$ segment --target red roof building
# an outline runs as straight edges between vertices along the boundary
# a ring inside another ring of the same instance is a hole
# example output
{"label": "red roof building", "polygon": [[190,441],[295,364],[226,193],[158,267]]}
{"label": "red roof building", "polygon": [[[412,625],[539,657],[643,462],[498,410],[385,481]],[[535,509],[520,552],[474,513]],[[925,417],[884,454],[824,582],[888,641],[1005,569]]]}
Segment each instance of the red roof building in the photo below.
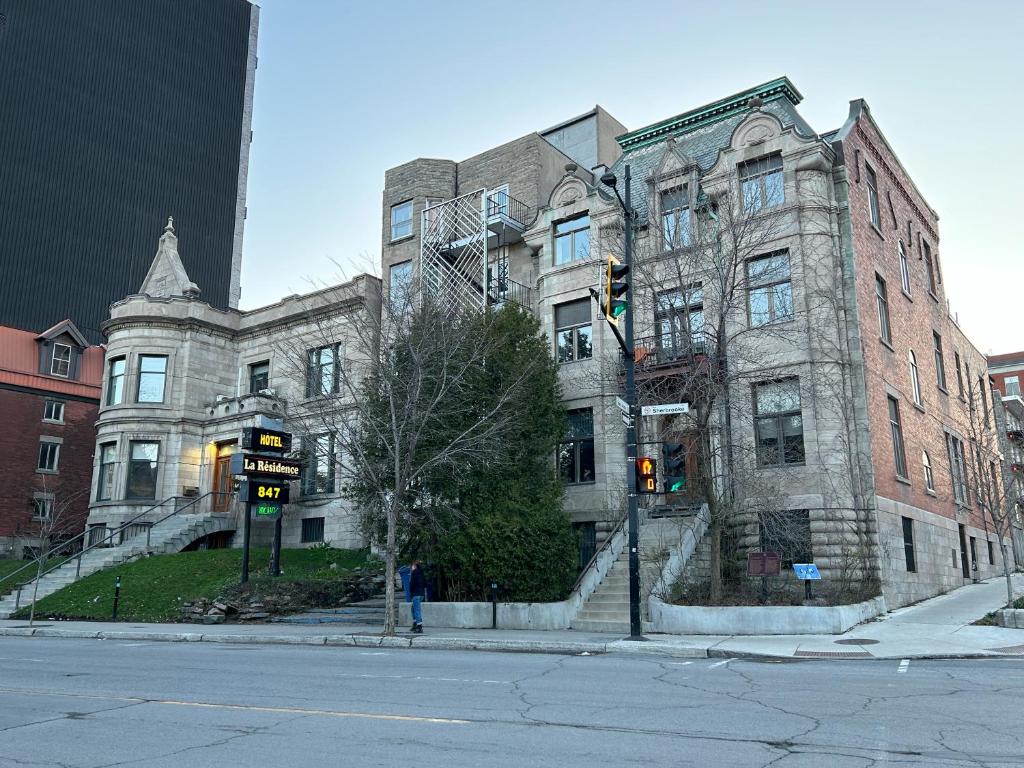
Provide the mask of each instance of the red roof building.
{"label": "red roof building", "polygon": [[87,516],[95,439],[95,426],[101,394],[104,347],[90,345],[71,320],[66,320],[42,332],[36,333],[0,326],[0,454],[6,471],[0,474],[0,558],[19,558],[40,544],[40,534],[52,528],[52,538],[67,539],[82,531]]}

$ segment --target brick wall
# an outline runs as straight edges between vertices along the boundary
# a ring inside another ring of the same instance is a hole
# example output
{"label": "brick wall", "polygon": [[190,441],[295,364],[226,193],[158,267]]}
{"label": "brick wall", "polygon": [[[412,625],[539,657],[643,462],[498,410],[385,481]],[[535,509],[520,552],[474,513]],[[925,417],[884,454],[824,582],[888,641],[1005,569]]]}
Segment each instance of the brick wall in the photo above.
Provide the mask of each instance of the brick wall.
{"label": "brick wall", "polygon": [[[48,399],[62,399],[42,394],[0,389],[0,456],[4,456],[4,470],[0,475],[0,557],[21,555],[17,540],[30,541],[38,525],[32,519],[33,492],[44,491],[55,494],[55,504],[70,503],[66,518],[68,530],[73,536],[83,530],[88,508],[98,403],[64,400],[64,424],[43,422],[44,403]],[[60,449],[58,472],[55,476],[36,473],[40,436],[49,436],[64,439]]]}

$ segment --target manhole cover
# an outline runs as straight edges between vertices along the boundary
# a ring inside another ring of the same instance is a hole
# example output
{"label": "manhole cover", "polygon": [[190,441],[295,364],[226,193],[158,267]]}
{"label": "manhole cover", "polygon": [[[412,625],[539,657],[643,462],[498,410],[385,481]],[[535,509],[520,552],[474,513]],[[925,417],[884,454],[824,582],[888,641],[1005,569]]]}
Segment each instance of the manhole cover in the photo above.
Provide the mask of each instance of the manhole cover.
{"label": "manhole cover", "polygon": [[871,645],[879,643],[879,641],[875,639],[843,639],[835,641],[835,644],[848,645]]}

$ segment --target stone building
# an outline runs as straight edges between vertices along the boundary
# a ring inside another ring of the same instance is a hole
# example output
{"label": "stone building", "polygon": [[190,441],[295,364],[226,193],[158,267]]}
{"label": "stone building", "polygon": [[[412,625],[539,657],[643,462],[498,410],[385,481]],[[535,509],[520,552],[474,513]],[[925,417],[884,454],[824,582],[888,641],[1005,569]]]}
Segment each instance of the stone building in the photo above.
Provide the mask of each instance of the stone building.
{"label": "stone building", "polygon": [[[177,251],[177,238],[170,221],[140,292],[114,304],[103,328],[108,340],[104,383],[95,440],[95,461],[88,522],[91,542],[101,541],[109,530],[139,516],[139,529],[188,503],[190,513],[237,513],[229,458],[238,451],[243,427],[277,425],[296,432],[295,448],[308,456],[304,478],[294,487],[283,525],[283,545],[296,546],[327,542],[340,547],[361,547],[363,540],[355,513],[340,495],[340,470],[331,446],[310,430],[311,419],[299,422],[304,414],[315,413],[319,396],[337,393],[335,367],[359,357],[358,345],[347,340],[346,329],[379,314],[379,280],[363,274],[348,282],[250,311],[216,309],[200,299],[200,288],[189,280]],[[270,524],[256,524],[254,540],[266,542],[273,530]],[[331,334],[337,343],[322,345],[324,324],[343,330]],[[223,545],[230,541],[220,532],[217,539],[200,545]],[[333,400],[340,415],[347,404],[343,396]],[[120,536],[126,538],[139,530],[129,527]]]}
{"label": "stone building", "polygon": [[94,427],[99,403],[103,361],[103,347],[90,345],[72,321],[65,320],[39,334],[0,326],[0,453],[5,467],[0,477],[0,558],[20,558],[39,544],[40,533],[50,529],[53,540],[70,539],[80,532],[87,514],[94,441]]}
{"label": "stone building", "polygon": [[[624,220],[612,189],[600,179],[610,169],[623,192],[626,165],[632,174],[631,197],[636,210],[635,355],[642,368],[641,397],[656,405],[673,382],[727,366],[726,408],[712,416],[713,436],[704,452],[717,467],[702,470],[687,456],[688,473],[710,472],[772,494],[776,517],[788,522],[783,540],[767,536],[758,498],[731,522],[741,549],[782,548],[786,559],[814,559],[828,580],[876,574],[891,606],[902,605],[998,572],[1000,549],[968,484],[973,460],[996,451],[984,358],[948,314],[939,253],[937,219],[860,99],[839,130],[817,134],[796,111],[802,98],[789,79],[781,78],[607,141],[620,126],[599,107],[585,117],[571,152],[543,132],[502,145],[466,161],[415,160],[385,173],[382,264],[386,290],[394,291],[411,278],[443,300],[471,306],[513,302],[538,315],[559,361],[570,427],[555,462],[567,484],[566,506],[581,535],[581,562],[623,516],[625,505],[624,429],[614,400],[621,391],[618,345],[590,295],[600,284],[608,255],[620,254]],[[699,262],[698,233],[714,228],[716,241],[733,238],[741,226],[759,231],[726,287],[712,261]],[[643,418],[648,451],[657,457],[662,440],[682,439],[694,455],[693,419]],[[689,512],[699,500],[684,493],[650,500],[649,515]],[[672,398],[696,395],[676,388]]]}

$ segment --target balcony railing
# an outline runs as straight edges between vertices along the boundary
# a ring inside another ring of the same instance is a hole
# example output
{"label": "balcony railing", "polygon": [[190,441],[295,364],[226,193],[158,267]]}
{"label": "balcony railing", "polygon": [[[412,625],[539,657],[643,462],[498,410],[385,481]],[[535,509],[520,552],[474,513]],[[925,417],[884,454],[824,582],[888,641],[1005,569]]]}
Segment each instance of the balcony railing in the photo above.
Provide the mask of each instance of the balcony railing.
{"label": "balcony railing", "polygon": [[494,304],[500,304],[507,301],[514,303],[527,310],[532,310],[532,290],[526,286],[508,278],[499,278],[492,281],[489,290],[489,301]]}
{"label": "balcony railing", "polygon": [[660,335],[636,338],[634,344],[634,359],[637,371],[651,370],[659,368],[684,366],[706,354],[704,339],[696,339],[670,334]]}
{"label": "balcony railing", "polygon": [[530,206],[510,195],[504,189],[487,196],[487,214],[489,219],[493,217],[501,216],[510,220],[518,225],[520,229],[525,229],[532,219]]}

